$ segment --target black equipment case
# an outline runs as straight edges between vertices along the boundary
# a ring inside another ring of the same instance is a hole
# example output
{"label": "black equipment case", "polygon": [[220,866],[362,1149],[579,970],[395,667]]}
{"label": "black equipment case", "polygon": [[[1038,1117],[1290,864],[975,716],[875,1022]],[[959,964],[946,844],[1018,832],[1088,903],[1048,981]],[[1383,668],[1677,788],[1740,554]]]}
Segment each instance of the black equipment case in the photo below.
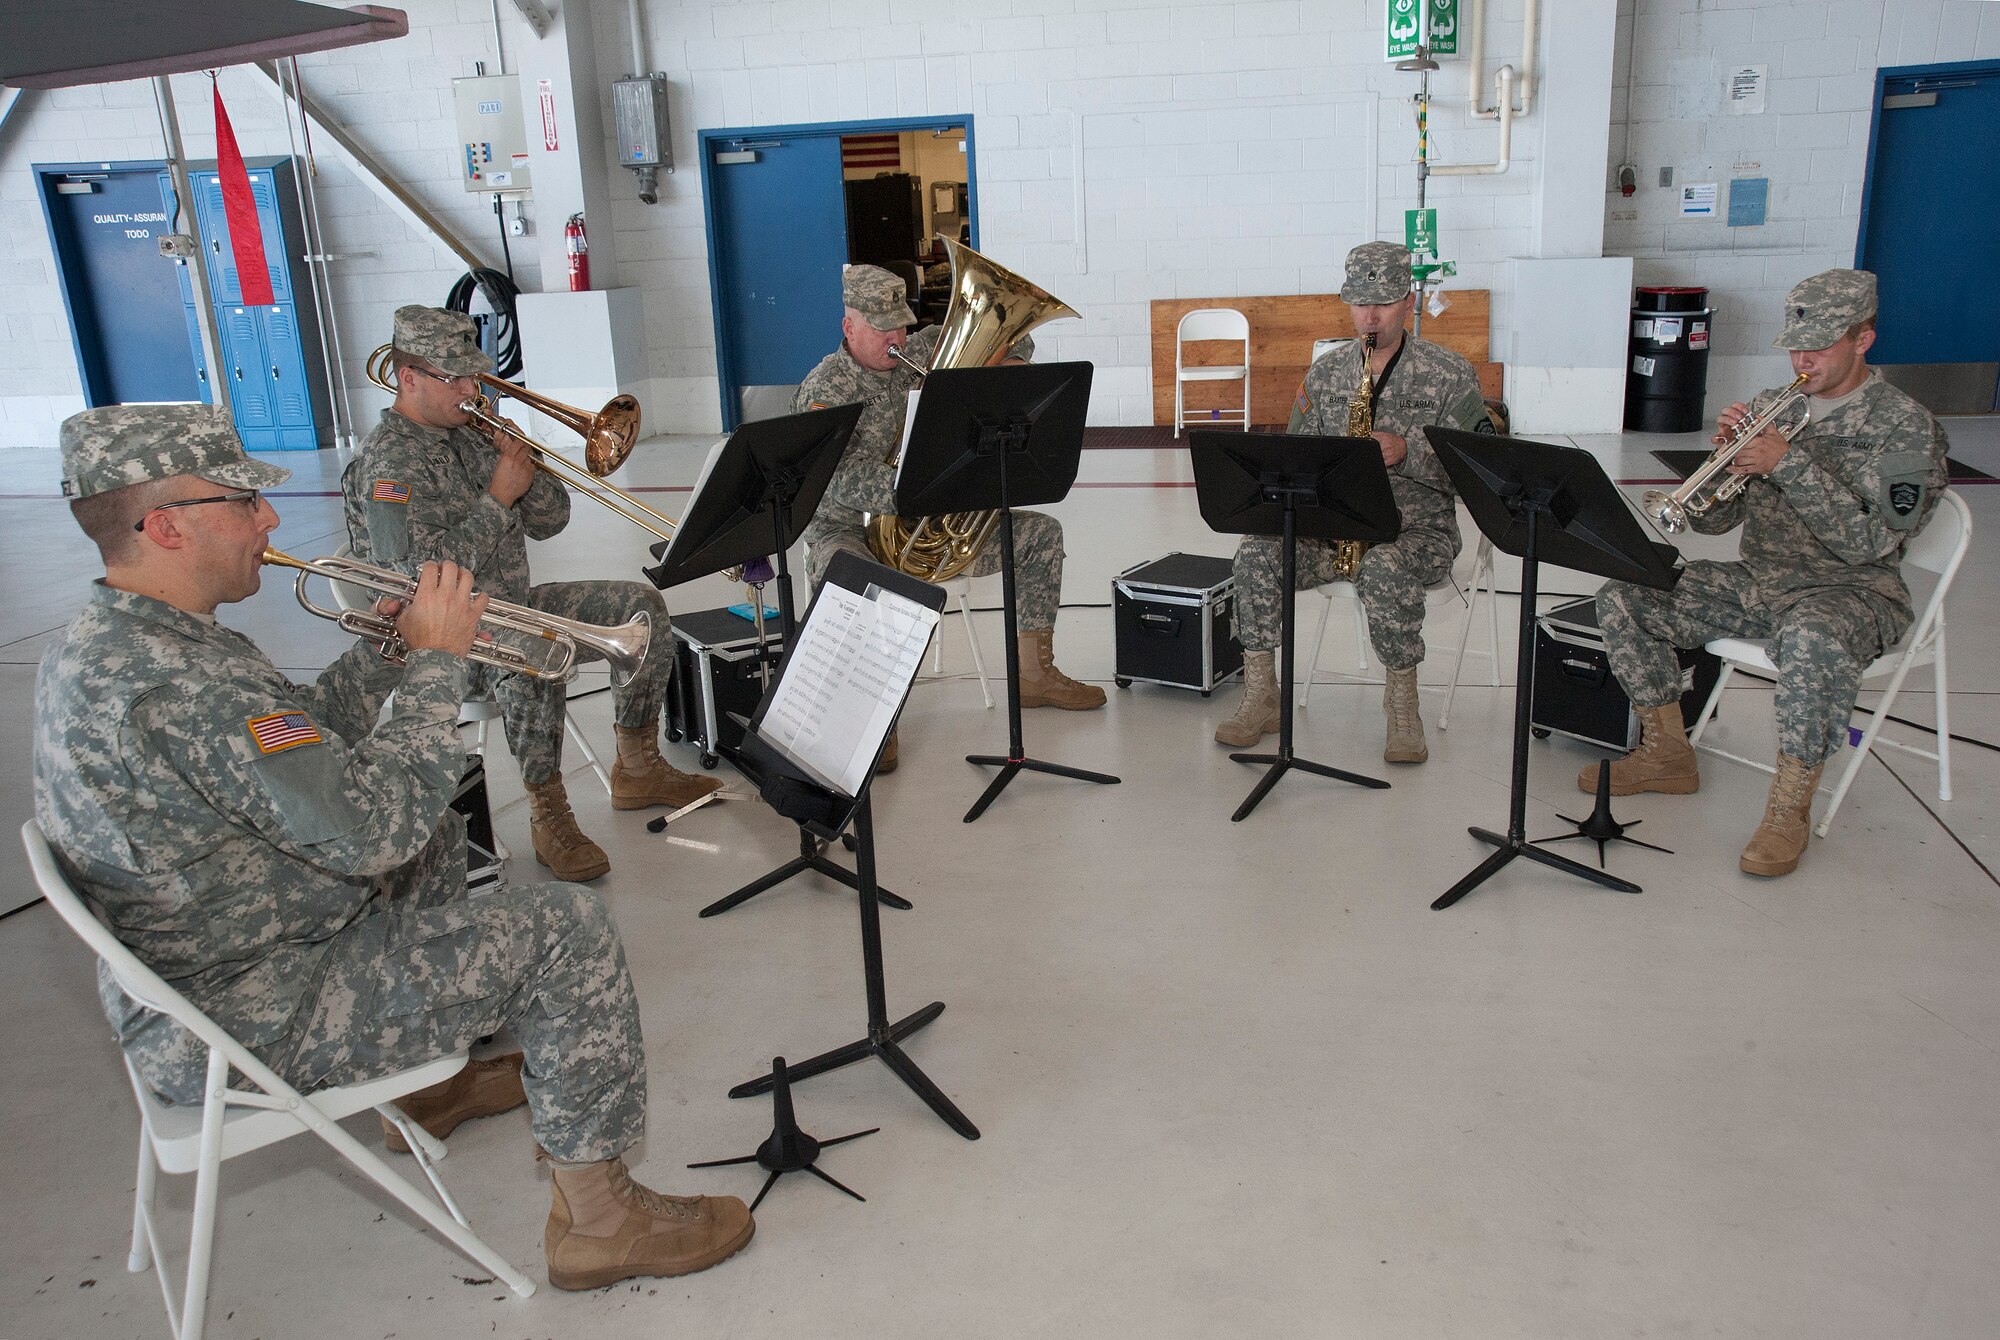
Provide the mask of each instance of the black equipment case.
{"label": "black equipment case", "polygon": [[713,769],[722,755],[733,755],[741,743],[745,728],[730,715],[750,718],[766,690],[761,669],[768,666],[773,677],[783,653],[782,627],[777,619],[767,617],[765,644],[760,653],[755,623],[725,608],[674,615],[672,619],[676,664],[667,695],[667,737],[674,741],[688,740],[701,748],[701,766]]}
{"label": "black equipment case", "polygon": [[1244,653],[1234,633],[1234,588],[1231,559],[1178,552],[1129,568],[1114,579],[1115,681],[1121,689],[1136,681],[1196,689],[1207,697],[1217,685],[1240,672]]}
{"label": "black equipment case", "polygon": [[[1639,723],[1627,696],[1610,670],[1593,597],[1552,608],[1537,619],[1535,637],[1535,672],[1530,719],[1531,729],[1540,738],[1556,732],[1613,750],[1626,751],[1639,744]],[[1702,648],[1679,650],[1683,688],[1681,703],[1684,720],[1690,728],[1720,675],[1720,659]]]}

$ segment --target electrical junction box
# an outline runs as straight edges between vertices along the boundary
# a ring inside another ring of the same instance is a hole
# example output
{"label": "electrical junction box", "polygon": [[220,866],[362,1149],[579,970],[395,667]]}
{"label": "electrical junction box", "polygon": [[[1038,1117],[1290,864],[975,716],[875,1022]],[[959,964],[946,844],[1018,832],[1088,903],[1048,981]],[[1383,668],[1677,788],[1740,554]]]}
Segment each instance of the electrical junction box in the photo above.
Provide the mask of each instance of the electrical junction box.
{"label": "electrical junction box", "polygon": [[613,85],[614,116],[620,164],[631,168],[646,167],[673,169],[668,108],[668,78],[661,73],[615,81]]}
{"label": "electrical junction box", "polygon": [[472,193],[529,192],[531,186],[521,88],[517,75],[462,77],[452,80],[458,136],[459,167],[464,188]]}

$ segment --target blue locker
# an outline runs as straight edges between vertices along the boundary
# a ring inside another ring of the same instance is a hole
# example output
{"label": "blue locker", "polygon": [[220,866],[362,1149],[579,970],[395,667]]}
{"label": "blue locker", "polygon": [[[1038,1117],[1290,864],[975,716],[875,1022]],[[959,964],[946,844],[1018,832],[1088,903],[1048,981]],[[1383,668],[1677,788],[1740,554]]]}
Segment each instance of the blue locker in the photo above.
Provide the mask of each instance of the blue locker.
{"label": "blue locker", "polygon": [[[192,211],[203,236],[203,254],[222,344],[222,375],[228,378],[238,431],[250,450],[309,450],[331,445],[331,414],[313,285],[303,257],[305,235],[294,183],[294,161],[284,157],[246,159],[246,169],[258,214],[275,304],[245,308],[218,177],[213,165],[191,165]],[[193,286],[183,266],[179,278],[192,329]],[[174,206],[171,178],[162,173],[162,191],[170,212]],[[211,398],[194,337],[204,398]]]}

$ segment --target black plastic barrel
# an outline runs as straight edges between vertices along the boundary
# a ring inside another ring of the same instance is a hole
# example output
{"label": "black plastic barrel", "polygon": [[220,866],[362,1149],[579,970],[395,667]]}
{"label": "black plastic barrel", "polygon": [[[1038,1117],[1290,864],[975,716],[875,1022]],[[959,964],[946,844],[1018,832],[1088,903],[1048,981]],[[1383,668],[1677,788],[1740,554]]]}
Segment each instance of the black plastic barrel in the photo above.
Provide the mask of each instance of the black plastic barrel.
{"label": "black plastic barrel", "polygon": [[1708,289],[1700,287],[1640,287],[1633,306],[1624,417],[1625,429],[1646,432],[1692,432],[1702,430],[1712,311],[1706,304]]}

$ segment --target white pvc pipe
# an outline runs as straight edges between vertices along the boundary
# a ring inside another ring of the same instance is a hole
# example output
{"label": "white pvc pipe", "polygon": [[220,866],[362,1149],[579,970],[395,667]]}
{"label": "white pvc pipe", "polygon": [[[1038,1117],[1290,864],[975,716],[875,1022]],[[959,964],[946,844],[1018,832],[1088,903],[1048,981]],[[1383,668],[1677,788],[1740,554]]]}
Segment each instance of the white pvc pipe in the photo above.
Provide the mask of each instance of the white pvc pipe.
{"label": "white pvc pipe", "polygon": [[[1489,109],[1481,105],[1484,82],[1484,40],[1485,0],[1469,0],[1468,30],[1468,112],[1474,118],[1492,120],[1500,117],[1500,103]],[[1540,0],[1524,0],[1522,50],[1519,62],[1519,82],[1520,104],[1513,112],[1524,117],[1530,113],[1534,93]]]}
{"label": "white pvc pipe", "polygon": [[1512,89],[1515,77],[1512,66],[1502,65],[1496,72],[1495,78],[1497,95],[1496,112],[1499,122],[1499,141],[1497,162],[1487,164],[1430,165],[1429,170],[1432,175],[1503,175],[1510,167],[1511,127],[1515,114],[1512,103]]}
{"label": "white pvc pipe", "polygon": [[639,0],[628,0],[629,21],[632,41],[633,63],[631,77],[638,78],[650,74],[651,68],[647,52]]}

